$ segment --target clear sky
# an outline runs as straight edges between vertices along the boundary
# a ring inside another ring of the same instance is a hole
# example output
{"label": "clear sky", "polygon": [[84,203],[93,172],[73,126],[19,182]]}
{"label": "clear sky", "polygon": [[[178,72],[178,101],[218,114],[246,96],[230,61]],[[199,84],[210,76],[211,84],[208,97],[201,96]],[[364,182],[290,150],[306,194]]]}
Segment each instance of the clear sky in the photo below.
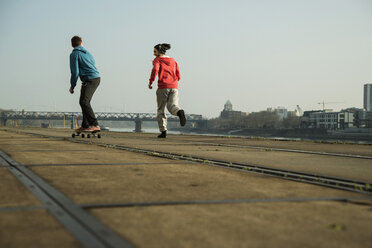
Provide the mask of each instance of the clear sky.
{"label": "clear sky", "polygon": [[102,78],[101,83],[91,103],[95,111],[156,112],[155,88],[150,91],[147,86],[152,65],[154,44],[166,42],[173,46],[167,54],[177,60],[181,69],[180,94],[180,104],[187,113],[202,114],[207,117],[217,117],[227,99],[231,99],[234,109],[249,112],[264,110],[268,107],[284,106],[293,111],[297,104],[305,110],[322,108],[317,103],[322,101],[343,103],[325,105],[336,110],[348,107],[362,107],[363,83],[372,83],[372,0],[264,0],[260,1],[238,0],[223,1],[215,0],[102,1],[0,0],[0,108],[11,109],[71,111],[80,111],[78,103],[80,81],[74,95],[68,94],[70,74],[69,68],[70,40],[73,35],[82,36],[84,45],[93,55]]}

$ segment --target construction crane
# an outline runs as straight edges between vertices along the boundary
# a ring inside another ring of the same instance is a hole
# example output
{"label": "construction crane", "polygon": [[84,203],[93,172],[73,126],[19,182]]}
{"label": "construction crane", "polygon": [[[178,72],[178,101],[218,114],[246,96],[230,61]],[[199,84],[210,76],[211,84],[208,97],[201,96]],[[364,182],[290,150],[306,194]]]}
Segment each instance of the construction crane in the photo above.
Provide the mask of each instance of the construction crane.
{"label": "construction crane", "polygon": [[302,116],[303,115],[303,111],[298,104],[296,107],[296,115],[298,116]]}
{"label": "construction crane", "polygon": [[324,99],[323,101],[318,103],[319,105],[320,103],[323,107],[323,112],[325,109],[325,104],[334,104],[345,103],[343,102],[324,102]]}

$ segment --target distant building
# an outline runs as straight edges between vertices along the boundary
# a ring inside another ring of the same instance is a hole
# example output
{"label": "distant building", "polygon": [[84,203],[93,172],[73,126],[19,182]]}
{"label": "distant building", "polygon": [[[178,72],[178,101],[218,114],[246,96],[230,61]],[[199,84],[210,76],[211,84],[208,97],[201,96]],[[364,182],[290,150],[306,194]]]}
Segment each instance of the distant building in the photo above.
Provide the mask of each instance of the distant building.
{"label": "distant building", "polygon": [[225,119],[234,119],[243,117],[248,116],[248,113],[240,111],[234,111],[232,105],[231,101],[229,100],[224,104],[224,108],[220,115],[220,118]]}
{"label": "distant building", "polygon": [[365,114],[364,127],[368,128],[372,128],[372,111],[367,111]]}
{"label": "distant building", "polygon": [[340,113],[339,111],[337,118],[338,116],[338,124],[337,129],[345,129],[355,127],[354,124],[355,124],[354,119],[354,114],[353,112],[345,111],[341,111]]}
{"label": "distant building", "polygon": [[288,117],[288,110],[286,108],[282,107],[278,107],[275,111],[275,112],[279,117],[280,120],[284,120],[283,119]]}
{"label": "distant building", "polygon": [[356,108],[352,107],[354,108],[348,108],[344,110],[341,111],[345,111],[352,112],[354,113],[354,126],[358,128],[371,128],[372,126],[372,111],[367,111],[364,109]]}
{"label": "distant building", "polygon": [[338,123],[337,119],[338,115],[338,112],[328,112],[322,111],[320,112],[311,113],[309,114],[310,124],[311,122],[310,127],[317,128],[333,129],[337,129]]}
{"label": "distant building", "polygon": [[288,117],[288,111],[287,109],[283,107],[273,108],[269,107],[271,108],[267,108],[267,112],[275,112],[281,121],[282,119],[283,121],[283,119]]}
{"label": "distant building", "polygon": [[230,100],[226,100],[228,101],[224,104],[224,110],[222,111],[233,111],[232,104]]}
{"label": "distant building", "polygon": [[305,111],[303,116],[301,118],[301,127],[306,128],[320,128],[336,130],[337,129],[343,129],[355,127],[355,122],[354,118],[355,112],[353,111],[343,110],[339,112],[329,112],[325,110],[321,110],[319,111]]}
{"label": "distant building", "polygon": [[372,111],[372,84],[365,84],[364,87],[364,104],[363,106],[366,111]]}
{"label": "distant building", "polygon": [[325,112],[321,110],[312,110],[310,111],[304,111],[302,116],[300,118],[300,127],[303,128],[314,128],[313,122],[313,119],[310,119],[310,114],[321,112]]}

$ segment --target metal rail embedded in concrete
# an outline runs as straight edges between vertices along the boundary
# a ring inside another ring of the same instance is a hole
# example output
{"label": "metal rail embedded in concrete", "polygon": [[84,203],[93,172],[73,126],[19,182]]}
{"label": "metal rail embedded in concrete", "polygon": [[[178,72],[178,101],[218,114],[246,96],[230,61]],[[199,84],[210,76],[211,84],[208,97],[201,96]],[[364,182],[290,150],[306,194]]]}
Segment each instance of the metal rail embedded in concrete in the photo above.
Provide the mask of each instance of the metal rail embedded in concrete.
{"label": "metal rail embedded in concrete", "polygon": [[114,203],[84,204],[80,205],[83,209],[100,208],[104,208],[127,207],[138,207],[161,206],[187,205],[197,205],[220,204],[232,204],[251,203],[274,202],[302,202],[325,201],[350,202],[354,200],[371,200],[371,197],[352,197],[342,198],[338,197],[334,198],[330,197],[321,197],[317,198],[279,198],[257,199],[235,199],[213,200],[206,200],[184,201],[175,201],[153,202],[134,202]]}
{"label": "metal rail embedded in concrete", "polygon": [[111,148],[128,151],[139,153],[147,155],[175,160],[179,160],[193,162],[208,164],[208,165],[222,167],[240,171],[256,173],[259,174],[289,180],[312,184],[326,187],[372,195],[372,182],[367,182],[337,177],[333,177],[325,175],[308,173],[291,170],[279,169],[260,165],[241,163],[236,163],[220,160],[211,159],[193,156],[184,154],[172,153],[144,149],[112,144],[108,144],[100,142],[93,142],[85,140],[64,138],[41,134],[23,132],[19,132],[33,136],[51,139],[64,140],[76,143],[87,144],[91,144],[103,147]]}
{"label": "metal rail embedded in concrete", "polygon": [[0,151],[1,165],[6,161],[8,170],[20,180],[43,204],[46,209],[72,234],[84,247],[93,248],[128,248],[133,246],[131,244],[105,226],[69,199],[27,168],[17,163],[2,151]]}

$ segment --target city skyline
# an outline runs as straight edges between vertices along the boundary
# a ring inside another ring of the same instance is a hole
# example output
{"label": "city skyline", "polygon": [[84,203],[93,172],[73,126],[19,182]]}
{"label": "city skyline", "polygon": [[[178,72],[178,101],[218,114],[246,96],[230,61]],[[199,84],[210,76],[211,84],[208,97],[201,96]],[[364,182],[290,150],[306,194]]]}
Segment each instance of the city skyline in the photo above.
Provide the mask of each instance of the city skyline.
{"label": "city skyline", "polygon": [[[267,106],[266,108],[250,112],[233,108],[232,100],[231,102],[228,98],[225,103],[225,104],[222,105],[222,111],[226,105],[227,101],[228,102],[232,105],[232,107],[231,111],[239,111],[247,113],[251,113],[265,111],[269,111],[269,109],[273,109],[273,110],[282,108],[287,110],[289,111],[293,111],[289,108],[284,106],[276,105],[278,106]],[[13,110],[18,111],[22,110],[29,111],[47,111],[54,112],[52,111],[68,112],[68,110],[64,110],[56,109],[56,106],[43,106],[42,109],[29,109],[21,107],[22,108],[14,108],[2,109],[5,110]],[[366,102],[365,95],[366,97],[366,92],[365,88],[369,86],[368,91],[371,96],[372,92],[372,84],[365,84],[364,83],[363,106],[349,106],[345,108],[339,109],[340,110],[352,108],[364,109],[367,111],[372,111],[369,109],[365,108],[366,104]],[[302,111],[312,111],[319,110],[319,111],[323,110],[334,111],[339,111],[332,108],[326,108],[322,109],[321,104],[325,105],[329,103],[322,101],[324,102],[321,102],[317,103],[319,107],[314,109],[305,109]],[[104,106],[102,107],[106,110],[102,111],[96,111],[99,112],[114,112],[131,113],[129,112],[125,112],[124,110],[120,111],[113,111],[113,109],[116,109],[109,106]],[[219,116],[217,116],[209,116],[209,118],[215,118]],[[296,112],[298,104],[297,106],[293,108]],[[368,101],[372,102],[370,99]],[[192,114],[194,113],[189,113]]]}
{"label": "city skyline", "polygon": [[232,100],[235,109],[246,112],[254,112],[280,106],[293,110],[299,105],[303,110],[321,109],[319,102],[343,102],[327,107],[336,110],[352,107],[363,108],[363,84],[372,82],[369,63],[372,52],[372,2],[363,0],[353,1],[296,1],[290,0],[261,2],[247,1],[205,1],[201,2],[161,1],[155,4],[151,1],[143,1],[134,3],[89,1],[82,1],[85,11],[70,6],[76,5],[75,1],[54,2],[39,0],[30,2],[5,0],[0,2],[0,28],[2,36],[0,43],[0,67],[1,75],[0,108],[22,110],[80,111],[77,94],[71,96],[68,92],[70,76],[68,58],[71,52],[70,39],[75,34],[82,36],[84,45],[93,55],[103,79],[92,103],[95,111],[124,112],[156,112],[155,90],[147,90],[147,83],[150,76],[153,46],[162,42],[169,42],[173,47],[167,53],[178,61],[181,70],[180,93],[180,104],[188,113],[201,114],[209,118],[217,117],[227,99]]}

